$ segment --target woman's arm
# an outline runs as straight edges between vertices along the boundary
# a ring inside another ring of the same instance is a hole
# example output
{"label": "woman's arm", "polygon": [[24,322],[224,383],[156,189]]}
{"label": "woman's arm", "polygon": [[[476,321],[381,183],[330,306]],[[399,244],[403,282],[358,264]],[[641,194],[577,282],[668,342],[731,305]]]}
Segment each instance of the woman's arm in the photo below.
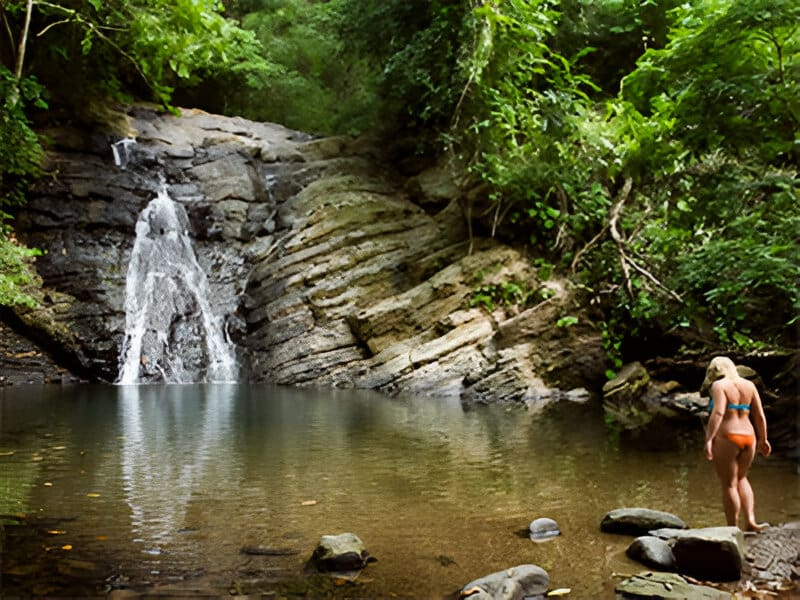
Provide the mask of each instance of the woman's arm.
{"label": "woman's arm", "polygon": [[767,425],[762,403],[756,386],[751,382],[752,386],[753,396],[750,413],[753,423],[756,435],[757,443],[757,451],[764,456],[769,456],[771,452],[771,446],[767,438]]}

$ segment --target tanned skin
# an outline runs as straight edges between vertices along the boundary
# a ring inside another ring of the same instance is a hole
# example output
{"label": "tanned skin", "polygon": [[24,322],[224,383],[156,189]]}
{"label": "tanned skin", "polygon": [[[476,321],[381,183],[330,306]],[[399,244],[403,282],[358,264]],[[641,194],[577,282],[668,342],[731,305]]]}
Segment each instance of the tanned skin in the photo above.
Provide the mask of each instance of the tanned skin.
{"label": "tanned skin", "polygon": [[[705,456],[712,461],[721,484],[723,505],[728,526],[738,526],[740,515],[744,515],[746,531],[761,531],[767,524],[758,524],[755,517],[754,494],[747,476],[756,452],[769,457],[772,448],[767,438],[767,426],[761,400],[756,387],[752,382],[738,375],[734,363],[725,357],[717,357],[710,363],[707,375],[708,379],[714,380],[710,389],[713,406],[706,428]],[[755,443],[741,447],[726,437],[727,434],[755,435]],[[749,405],[749,410],[731,409],[728,405]]]}

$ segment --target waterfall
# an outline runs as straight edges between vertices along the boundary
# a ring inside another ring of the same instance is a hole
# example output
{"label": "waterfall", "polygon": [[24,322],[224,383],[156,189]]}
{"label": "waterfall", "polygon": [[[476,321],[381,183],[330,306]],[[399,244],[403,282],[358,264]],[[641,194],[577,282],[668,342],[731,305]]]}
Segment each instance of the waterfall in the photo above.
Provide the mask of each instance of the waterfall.
{"label": "waterfall", "polygon": [[128,137],[116,142],[111,145],[115,163],[115,165],[125,170],[131,158],[131,152],[130,147],[136,144],[135,138]]}
{"label": "waterfall", "polygon": [[140,214],[136,227],[136,236],[127,272],[125,308],[126,314],[126,331],[121,356],[119,384],[151,383],[230,382],[236,380],[238,372],[234,345],[227,337],[220,317],[214,315],[209,302],[209,288],[206,276],[198,262],[188,232],[188,218],[184,209],[169,197],[166,186],[162,186],[158,194]]}

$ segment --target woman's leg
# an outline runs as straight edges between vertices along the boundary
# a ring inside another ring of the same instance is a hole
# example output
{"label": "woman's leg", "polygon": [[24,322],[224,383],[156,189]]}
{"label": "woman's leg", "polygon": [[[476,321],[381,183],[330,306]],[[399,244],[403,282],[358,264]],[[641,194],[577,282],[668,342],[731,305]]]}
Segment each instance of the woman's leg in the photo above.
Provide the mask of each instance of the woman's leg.
{"label": "woman's leg", "polygon": [[739,448],[731,442],[721,437],[716,437],[713,444],[713,463],[721,484],[722,494],[722,500],[728,526],[738,526],[741,503],[739,490],[738,461]]}
{"label": "woman's leg", "polygon": [[737,459],[737,467],[739,479],[738,484],[738,489],[742,512],[746,522],[746,529],[750,531],[759,531],[763,529],[765,525],[761,525],[756,522],[754,507],[754,494],[747,476],[755,455],[755,446],[749,446],[741,451]]}

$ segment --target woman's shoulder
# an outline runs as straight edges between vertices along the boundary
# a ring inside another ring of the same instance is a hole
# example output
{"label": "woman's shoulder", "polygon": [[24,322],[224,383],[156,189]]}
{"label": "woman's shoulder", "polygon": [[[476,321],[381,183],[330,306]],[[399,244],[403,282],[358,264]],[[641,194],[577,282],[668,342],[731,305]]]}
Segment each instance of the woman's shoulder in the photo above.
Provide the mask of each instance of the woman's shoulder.
{"label": "woman's shoulder", "polygon": [[729,389],[736,384],[728,377],[723,377],[716,380],[710,385],[710,390],[717,390],[722,391],[726,389]]}

